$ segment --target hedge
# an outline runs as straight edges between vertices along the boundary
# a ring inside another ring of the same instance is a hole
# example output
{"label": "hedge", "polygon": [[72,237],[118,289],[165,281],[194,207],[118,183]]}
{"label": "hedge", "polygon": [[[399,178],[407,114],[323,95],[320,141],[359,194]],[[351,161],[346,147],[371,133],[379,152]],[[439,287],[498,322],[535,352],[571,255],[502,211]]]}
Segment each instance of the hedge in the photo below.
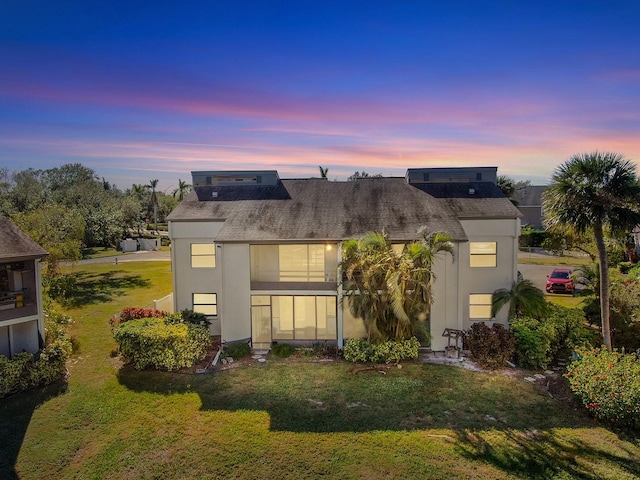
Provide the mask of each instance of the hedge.
{"label": "hedge", "polygon": [[120,353],[126,362],[140,370],[150,367],[172,371],[193,366],[198,361],[205,357],[211,340],[208,330],[205,326],[183,323],[169,323],[163,318],[152,317],[128,321],[118,326],[114,333],[114,337],[118,345]]}
{"label": "hedge", "polygon": [[416,337],[411,337],[409,340],[400,341],[388,340],[378,344],[373,344],[367,340],[359,338],[349,339],[344,348],[344,357],[346,361],[365,363],[365,362],[382,363],[388,363],[397,362],[408,359],[417,359],[420,343]]}

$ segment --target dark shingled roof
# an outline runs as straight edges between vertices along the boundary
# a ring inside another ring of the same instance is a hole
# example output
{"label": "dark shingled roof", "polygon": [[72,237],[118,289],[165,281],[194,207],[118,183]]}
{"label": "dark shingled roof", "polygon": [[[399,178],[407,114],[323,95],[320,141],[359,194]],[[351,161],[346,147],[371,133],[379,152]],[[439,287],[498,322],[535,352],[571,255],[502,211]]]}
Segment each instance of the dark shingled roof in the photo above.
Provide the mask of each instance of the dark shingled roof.
{"label": "dark shingled roof", "polygon": [[[479,218],[496,217],[518,218],[519,212],[503,195],[498,198],[454,198],[433,196],[407,183],[404,178],[375,177],[348,182],[337,182],[324,179],[309,179],[281,180],[281,185],[289,195],[287,200],[266,199],[222,201],[224,187],[215,187],[220,190],[218,199],[213,198],[209,201],[199,201],[197,193],[191,193],[168,217],[169,221],[225,221],[216,241],[223,241],[326,240],[338,240],[363,236],[366,232],[384,230],[392,240],[415,240],[421,227],[425,227],[427,232],[446,231],[457,241],[466,241],[467,237],[459,221],[460,215]],[[472,207],[473,202],[484,202],[479,207]],[[243,186],[229,188],[238,189],[247,188]],[[466,183],[467,193],[470,184]]]}
{"label": "dark shingled roof", "polygon": [[48,254],[45,250],[5,217],[0,215],[0,260],[26,259],[43,257]]}
{"label": "dark shingled roof", "polygon": [[276,186],[270,185],[214,186],[203,186],[195,187],[195,191],[197,196],[200,201],[227,201],[250,200],[280,200],[291,199],[288,193],[280,181]]}
{"label": "dark shingled roof", "polygon": [[524,207],[529,206],[542,206],[542,196],[544,192],[548,187],[546,186],[531,186],[531,185],[516,189],[512,197],[516,201],[518,206]]}
{"label": "dark shingled roof", "polygon": [[432,183],[416,184],[415,187],[437,198],[444,199],[460,219],[479,218],[514,218],[521,217],[521,213],[517,209],[505,196],[496,184],[491,182],[466,182],[464,183]]}

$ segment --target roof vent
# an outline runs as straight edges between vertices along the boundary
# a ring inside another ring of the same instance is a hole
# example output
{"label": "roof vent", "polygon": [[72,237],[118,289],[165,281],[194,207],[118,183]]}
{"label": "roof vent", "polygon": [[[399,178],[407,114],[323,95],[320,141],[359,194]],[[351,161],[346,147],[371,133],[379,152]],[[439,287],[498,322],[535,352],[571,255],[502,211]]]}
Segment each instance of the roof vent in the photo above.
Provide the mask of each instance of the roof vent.
{"label": "roof vent", "polygon": [[475,193],[475,189],[473,188],[469,188],[468,192],[470,196],[471,195],[474,195]]}
{"label": "roof vent", "polygon": [[211,197],[214,198],[218,198],[218,192],[216,191],[212,191],[211,193]]}

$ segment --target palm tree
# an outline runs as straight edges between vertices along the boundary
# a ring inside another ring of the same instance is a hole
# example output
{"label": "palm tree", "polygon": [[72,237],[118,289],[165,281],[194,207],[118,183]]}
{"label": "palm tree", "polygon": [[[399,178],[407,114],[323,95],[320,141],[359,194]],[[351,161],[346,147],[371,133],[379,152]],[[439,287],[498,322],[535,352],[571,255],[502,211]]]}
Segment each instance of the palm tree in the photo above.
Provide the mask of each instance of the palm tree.
{"label": "palm tree", "polygon": [[599,298],[600,286],[600,280],[599,263],[592,263],[594,264],[580,266],[574,269],[571,276],[575,284],[579,284],[583,286],[580,293],[582,295],[595,295],[596,298]]}
{"label": "palm tree", "polygon": [[514,193],[516,188],[515,183],[512,179],[506,176],[501,175],[497,177],[497,186],[503,193],[507,198],[511,198]]}
{"label": "palm tree", "polygon": [[158,201],[156,192],[156,188],[159,181],[158,179],[152,179],[149,184],[145,187],[152,190],[151,196],[151,202],[153,210],[155,229],[157,232],[158,224],[157,217],[158,205]]}
{"label": "palm tree", "polygon": [[631,230],[640,223],[640,182],[635,172],[635,166],[618,153],[594,151],[594,152],[575,155],[556,169],[552,177],[552,182],[543,195],[543,206],[545,213],[545,224],[548,228],[560,231],[564,230],[581,235],[592,231],[595,240],[600,268],[600,300],[603,342],[608,349],[612,349],[610,325],[609,275],[608,260],[605,245],[605,231],[609,230],[614,234]]}
{"label": "palm tree", "polygon": [[543,291],[534,285],[530,280],[523,279],[515,281],[510,289],[505,288],[496,290],[492,296],[491,316],[494,317],[505,305],[509,304],[509,319],[518,316],[526,316],[536,318],[541,318],[545,316],[548,310],[548,306]]}
{"label": "palm tree", "polygon": [[177,200],[181,201],[184,199],[185,195],[189,193],[192,187],[192,186],[185,181],[182,181],[180,178],[178,181],[178,188],[176,188],[173,192],[173,197],[179,199]]}
{"label": "palm tree", "polygon": [[439,232],[405,245],[401,252],[392,245],[387,235],[379,232],[369,232],[360,240],[352,239],[343,243],[343,257],[341,267],[347,282],[344,295],[348,297],[351,314],[364,320],[369,340],[376,342],[392,339],[400,340],[408,338],[413,334],[413,325],[417,321],[425,318],[432,302],[431,289],[433,278],[432,269],[437,253],[454,251],[449,235]]}

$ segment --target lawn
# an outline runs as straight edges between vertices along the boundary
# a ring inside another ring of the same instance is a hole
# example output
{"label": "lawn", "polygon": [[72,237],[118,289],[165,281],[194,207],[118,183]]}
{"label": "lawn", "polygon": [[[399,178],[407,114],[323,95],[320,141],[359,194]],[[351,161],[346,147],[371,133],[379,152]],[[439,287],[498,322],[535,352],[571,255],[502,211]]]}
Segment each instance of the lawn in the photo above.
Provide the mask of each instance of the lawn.
{"label": "lawn", "polygon": [[235,479],[394,478],[533,478],[630,479],[640,477],[640,441],[638,437],[610,430],[530,384],[501,374],[479,373],[447,366],[414,364],[356,372],[350,363],[274,360],[212,374],[199,375],[140,372],[122,366],[111,354],[115,346],[110,334],[109,317],[126,305],[144,306],[171,291],[170,264],[164,262],[132,263],[73,266],[80,287],[69,301],[68,311],[77,319],[73,329],[80,348],[69,363],[69,383],[0,400],[0,478],[41,479],[231,478]]}

